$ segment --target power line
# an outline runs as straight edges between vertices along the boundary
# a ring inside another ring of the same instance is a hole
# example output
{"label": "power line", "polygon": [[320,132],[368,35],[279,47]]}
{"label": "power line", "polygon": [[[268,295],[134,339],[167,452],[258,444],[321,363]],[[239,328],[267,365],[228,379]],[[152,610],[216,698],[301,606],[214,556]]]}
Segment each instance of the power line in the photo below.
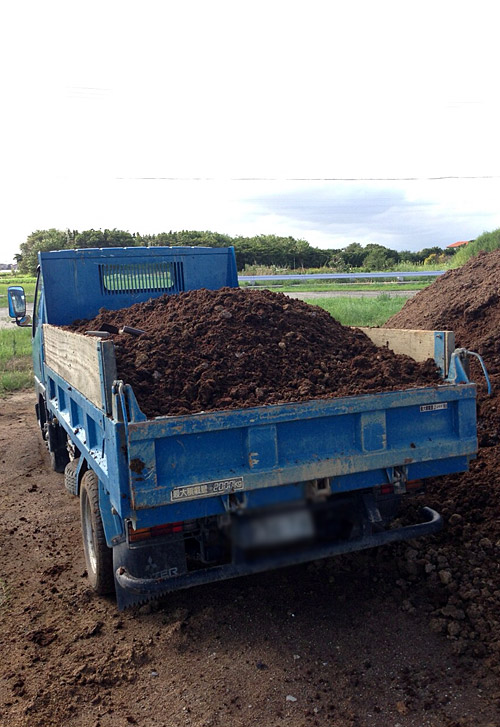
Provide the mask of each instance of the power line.
{"label": "power line", "polygon": [[247,182],[250,181],[283,181],[306,182],[323,182],[327,181],[336,182],[344,182],[399,181],[432,181],[455,180],[489,180],[500,179],[500,175],[445,175],[441,176],[413,177],[223,177],[165,176],[115,177],[116,180],[149,181],[239,181]]}

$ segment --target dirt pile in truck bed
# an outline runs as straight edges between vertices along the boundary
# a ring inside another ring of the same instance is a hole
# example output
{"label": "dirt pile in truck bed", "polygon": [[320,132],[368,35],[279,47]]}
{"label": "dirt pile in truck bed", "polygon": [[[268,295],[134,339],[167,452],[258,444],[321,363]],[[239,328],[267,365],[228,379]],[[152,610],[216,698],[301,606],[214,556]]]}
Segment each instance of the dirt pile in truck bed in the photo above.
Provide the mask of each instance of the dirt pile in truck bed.
{"label": "dirt pile in truck bed", "polygon": [[455,331],[457,345],[476,351],[483,356],[493,387],[493,396],[487,396],[482,373],[477,365],[472,366],[472,379],[478,383],[478,434],[480,450],[468,473],[428,482],[426,502],[444,514],[447,520],[446,528],[437,540],[438,548],[422,542],[410,556],[408,563],[413,578],[424,578],[427,582],[427,593],[436,609],[433,613],[433,627],[448,634],[459,650],[467,650],[474,656],[486,656],[490,665],[500,676],[500,250],[475,257],[461,268],[449,272],[406,303],[402,310],[385,324],[388,328],[407,328],[446,329]]}
{"label": "dirt pile in truck bed", "polygon": [[434,363],[418,364],[411,359],[376,347],[361,331],[343,326],[321,308],[269,291],[225,288],[217,291],[199,290],[159,298],[116,311],[101,310],[96,318],[88,322],[75,322],[74,331],[98,330],[104,324],[136,327],[146,332],[138,338],[125,334],[113,336],[117,347],[118,376],[132,386],[142,409],[148,416],[186,414],[202,410],[226,409],[356,394],[439,383]]}

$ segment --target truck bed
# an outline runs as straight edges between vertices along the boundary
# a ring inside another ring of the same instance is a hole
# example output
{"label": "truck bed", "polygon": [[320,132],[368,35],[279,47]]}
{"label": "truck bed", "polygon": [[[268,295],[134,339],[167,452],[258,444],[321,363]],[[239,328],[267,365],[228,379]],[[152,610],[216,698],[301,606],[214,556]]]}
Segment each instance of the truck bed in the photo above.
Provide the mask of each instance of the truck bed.
{"label": "truck bed", "polygon": [[[402,477],[405,481],[465,470],[476,449],[475,385],[445,383],[437,386],[253,408],[146,419],[138,405],[132,389],[126,384],[112,385],[115,369],[111,342],[100,341],[45,325],[46,369],[49,385],[47,402],[99,474],[112,506],[122,518],[131,518],[137,527],[222,513],[231,507],[231,500],[244,497],[248,508],[299,498],[311,487],[333,494],[381,485]],[[103,451],[106,438],[108,451]]]}
{"label": "truck bed", "polygon": [[138,420],[132,390],[125,390],[131,419],[127,427],[127,434],[131,505],[135,511],[166,506],[171,520],[184,519],[190,514],[195,517],[223,511],[220,499],[232,493],[245,493],[249,507],[260,505],[273,500],[272,489],[292,484],[301,496],[301,483],[318,483],[325,493],[339,493],[392,482],[396,467],[410,480],[467,469],[468,457],[476,450],[475,409],[475,386],[470,385],[452,385],[281,405],[142,421]]}
{"label": "truck bed", "polygon": [[[389,527],[396,514],[401,496],[428,477],[464,471],[476,451],[476,387],[458,372],[452,357],[455,379],[438,385],[363,395],[148,419],[139,407],[131,385],[117,380],[113,343],[44,325],[46,404],[80,454],[74,482],[79,483],[79,469],[91,468],[98,477],[99,507],[107,545],[111,547],[118,607],[123,608],[164,592],[348,552],[436,532],[442,526],[439,514],[425,507],[422,522],[394,529]],[[431,331],[427,343],[436,350],[435,359],[443,372],[448,371],[447,336]],[[136,537],[147,539],[137,544]]]}

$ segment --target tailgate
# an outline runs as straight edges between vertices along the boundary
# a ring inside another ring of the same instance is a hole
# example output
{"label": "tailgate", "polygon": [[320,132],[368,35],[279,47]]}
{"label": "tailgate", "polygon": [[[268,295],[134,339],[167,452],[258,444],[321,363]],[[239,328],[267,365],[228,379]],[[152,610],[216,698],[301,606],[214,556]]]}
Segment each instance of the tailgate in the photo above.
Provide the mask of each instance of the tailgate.
{"label": "tailgate", "polygon": [[393,467],[403,468],[409,480],[467,469],[468,459],[477,452],[475,384],[462,384],[423,388],[325,400],[143,420],[131,387],[122,385],[131,417],[126,426],[131,504],[134,510],[170,505],[178,512],[180,503],[222,498],[226,510],[231,495],[296,483],[319,481],[326,483],[331,493],[363,488],[390,481]]}

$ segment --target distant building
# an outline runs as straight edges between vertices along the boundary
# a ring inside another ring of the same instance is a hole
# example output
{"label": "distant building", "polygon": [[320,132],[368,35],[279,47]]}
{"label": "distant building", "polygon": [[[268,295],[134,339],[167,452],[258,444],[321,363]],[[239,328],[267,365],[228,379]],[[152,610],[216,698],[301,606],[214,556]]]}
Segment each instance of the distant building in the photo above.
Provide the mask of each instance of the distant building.
{"label": "distant building", "polygon": [[451,244],[447,246],[447,249],[452,248],[458,248],[466,245],[473,241],[474,240],[470,240],[466,241],[459,241]]}

